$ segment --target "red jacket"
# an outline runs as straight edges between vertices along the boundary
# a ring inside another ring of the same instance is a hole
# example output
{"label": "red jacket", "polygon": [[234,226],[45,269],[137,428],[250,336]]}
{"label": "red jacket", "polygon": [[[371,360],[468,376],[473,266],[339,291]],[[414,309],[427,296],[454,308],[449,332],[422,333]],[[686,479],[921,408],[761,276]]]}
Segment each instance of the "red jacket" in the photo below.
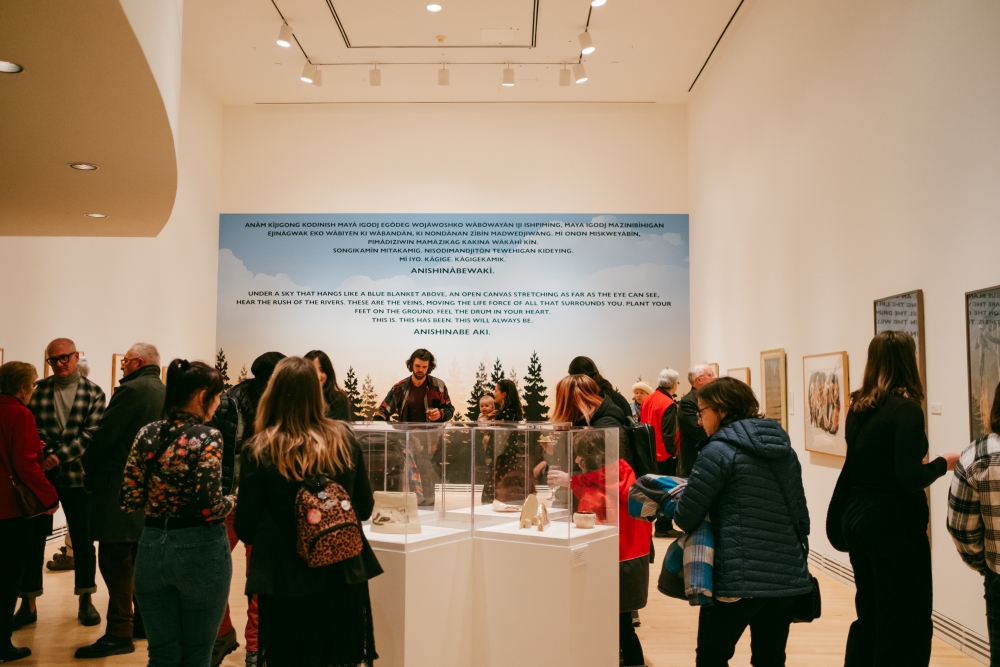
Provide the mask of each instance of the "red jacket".
{"label": "red jacket", "polygon": [[627,511],[629,489],[636,480],[635,473],[625,460],[619,459],[618,467],[617,507],[608,507],[607,496],[609,490],[614,494],[615,489],[607,489],[606,475],[607,467],[588,473],[572,476],[571,481],[571,488],[578,500],[578,511],[593,512],[597,517],[597,523],[608,523],[608,511],[617,512],[619,527],[619,558],[621,562],[648,555],[652,530],[652,523],[633,519]]}
{"label": "red jacket", "polygon": [[19,480],[30,489],[46,507],[52,507],[58,503],[57,491],[45,476],[39,464],[43,458],[42,445],[33,415],[18,399],[7,395],[0,395],[0,477],[0,519],[18,518],[23,515],[10,478],[12,466]]}
{"label": "red jacket", "polygon": [[[656,455],[658,461],[664,461],[672,457],[664,443],[663,436],[663,419],[665,412],[675,405],[675,401],[663,391],[656,390],[646,398],[641,407],[640,422],[652,426],[655,434],[656,444]],[[679,431],[674,424],[673,435],[675,441],[672,448],[676,453],[679,444]]]}

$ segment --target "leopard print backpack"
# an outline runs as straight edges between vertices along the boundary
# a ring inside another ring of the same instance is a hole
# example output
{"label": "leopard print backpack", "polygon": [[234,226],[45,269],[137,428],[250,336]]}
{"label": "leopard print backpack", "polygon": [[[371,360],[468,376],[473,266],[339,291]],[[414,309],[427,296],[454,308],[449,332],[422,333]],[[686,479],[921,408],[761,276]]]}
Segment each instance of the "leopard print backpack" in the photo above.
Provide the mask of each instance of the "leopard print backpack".
{"label": "leopard print backpack", "polygon": [[362,550],[361,529],[349,495],[344,487],[324,475],[306,479],[295,497],[295,508],[297,523],[297,551],[311,569],[331,565],[359,555]]}

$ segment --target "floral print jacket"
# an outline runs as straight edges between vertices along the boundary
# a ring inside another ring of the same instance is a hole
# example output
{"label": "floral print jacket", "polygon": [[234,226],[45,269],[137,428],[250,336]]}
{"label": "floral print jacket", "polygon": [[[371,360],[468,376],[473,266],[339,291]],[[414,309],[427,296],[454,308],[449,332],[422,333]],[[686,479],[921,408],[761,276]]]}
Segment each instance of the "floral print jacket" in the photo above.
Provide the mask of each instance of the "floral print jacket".
{"label": "floral print jacket", "polygon": [[[197,518],[201,517],[208,521],[222,519],[231,512],[235,504],[234,496],[222,495],[222,467],[223,441],[220,432],[204,423],[200,417],[180,412],[173,420],[154,422],[143,427],[137,435],[126,465],[120,500],[122,509],[126,511],[144,510],[147,517]],[[156,462],[151,460],[168,440],[169,444]]]}

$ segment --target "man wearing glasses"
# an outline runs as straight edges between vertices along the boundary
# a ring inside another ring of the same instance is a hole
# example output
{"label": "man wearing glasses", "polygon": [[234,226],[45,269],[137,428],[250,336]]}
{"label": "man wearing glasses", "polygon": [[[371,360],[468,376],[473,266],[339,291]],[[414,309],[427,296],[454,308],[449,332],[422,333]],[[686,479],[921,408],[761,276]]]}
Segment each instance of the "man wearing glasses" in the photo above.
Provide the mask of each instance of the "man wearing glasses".
{"label": "man wearing glasses", "polygon": [[[86,626],[98,625],[102,618],[91,602],[91,595],[96,592],[96,552],[90,532],[90,511],[88,494],[84,487],[84,472],[81,459],[98,427],[105,409],[105,395],[98,385],[81,376],[78,368],[79,354],[73,341],[64,337],[51,342],[46,349],[46,362],[53,372],[50,376],[38,382],[28,407],[34,415],[46,457],[40,465],[57,490],[65,515],[75,557],[75,594],[79,596],[79,621]],[[22,579],[22,604],[14,619],[14,627],[22,627],[38,620],[34,599],[42,594],[42,571],[46,538],[52,528],[52,516],[44,515],[33,519],[33,540],[28,563]]]}

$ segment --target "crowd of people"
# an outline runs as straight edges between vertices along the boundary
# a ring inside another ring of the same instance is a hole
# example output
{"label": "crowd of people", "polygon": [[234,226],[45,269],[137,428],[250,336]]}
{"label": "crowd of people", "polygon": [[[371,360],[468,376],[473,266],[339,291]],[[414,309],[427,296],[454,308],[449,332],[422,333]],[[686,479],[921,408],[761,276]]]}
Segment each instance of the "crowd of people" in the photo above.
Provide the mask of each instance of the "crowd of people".
{"label": "crowd of people", "polygon": [[[153,345],[136,343],[122,359],[123,377],[110,398],[84,375],[74,341],[63,338],[50,342],[45,357],[52,374],[40,381],[33,365],[13,360],[0,366],[0,467],[9,479],[0,494],[0,663],[28,657],[31,649],[12,645],[13,631],[37,623],[46,545],[61,505],[70,535],[79,623],[94,627],[103,621],[92,601],[99,569],[109,594],[104,632],[94,643],[76,649],[76,658],[97,658],[135,652],[134,637],[148,639],[148,665],[218,665],[239,646],[228,605],[233,571],[232,552],[240,540],[246,545],[246,665],[371,666],[377,657],[368,581],[383,571],[360,526],[373,513],[373,491],[360,445],[348,421],[354,413],[328,355],[317,349],[297,358],[270,351],[253,361],[251,378],[226,391],[218,370],[198,361],[172,360],[161,383],[159,354]],[[636,667],[646,664],[633,619],[647,603],[653,537],[678,538],[710,521],[714,543],[713,600],[699,609],[698,667],[727,666],[742,634],[750,628],[754,666],[784,666],[786,641],[804,597],[819,595],[807,564],[810,523],[798,457],[781,425],[763,417],[751,387],[733,378],[718,378],[709,364],[696,364],[687,372],[691,390],[678,399],[679,373],[666,367],[654,387],[637,381],[629,402],[587,357],[576,357],[557,386],[551,422],[622,431],[622,458],[607,464],[600,445],[584,437],[575,439],[573,471],[549,468],[541,458],[532,471],[554,489],[567,488],[581,509],[607,488],[607,474],[617,476],[617,509],[619,529],[619,640],[622,665]],[[992,431],[963,452],[925,460],[928,452],[914,342],[905,332],[882,332],[871,341],[862,387],[852,393],[846,431],[848,454],[828,510],[826,531],[832,545],[850,556],[857,586],[856,619],[847,638],[845,665],[927,665],[930,659],[932,590],[926,487],[953,469],[947,525],[965,562],[984,575],[991,645],[1000,648],[1000,497],[992,484],[1000,465],[1000,385],[992,405]],[[447,422],[455,415],[446,385],[432,374],[437,361],[427,349],[418,349],[405,361],[409,374],[392,387],[373,419],[406,422]],[[661,516],[653,524],[628,516],[628,502],[638,460],[628,441],[636,423],[648,425],[655,437],[655,473],[684,481],[672,519]],[[302,542],[303,520],[316,524],[319,516],[301,511],[303,496],[335,493],[360,538],[307,562]],[[524,417],[516,383],[504,378],[480,402],[480,421],[518,423]]]}

